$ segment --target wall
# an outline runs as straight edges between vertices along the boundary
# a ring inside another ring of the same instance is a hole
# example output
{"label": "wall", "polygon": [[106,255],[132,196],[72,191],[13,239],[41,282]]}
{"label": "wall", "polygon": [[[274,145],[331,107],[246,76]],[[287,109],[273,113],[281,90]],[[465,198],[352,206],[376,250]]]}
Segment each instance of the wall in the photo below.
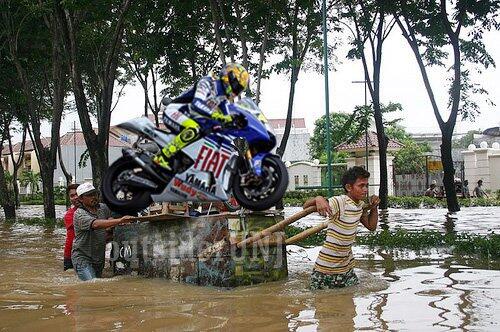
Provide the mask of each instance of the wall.
{"label": "wall", "polygon": [[[288,166],[289,181],[288,190],[294,190],[298,186],[321,186],[321,167],[313,163],[307,162],[298,162]],[[308,177],[307,178],[307,185],[304,181],[304,176]],[[295,179],[296,176],[298,176],[298,184],[296,184]]]}
{"label": "wall", "polygon": [[[378,195],[379,190],[380,178],[380,160],[378,155],[370,155],[368,158],[368,172],[370,173],[369,184],[369,195]],[[388,195],[394,195],[393,170],[393,163],[394,157],[389,155],[387,157],[387,165],[388,187]],[[366,167],[366,159],[364,155],[359,157],[352,157],[346,159],[347,163],[347,168],[351,167],[356,166]]]}
{"label": "wall", "polygon": [[[63,162],[67,172],[73,174],[75,171],[74,167],[75,165],[75,154],[76,156],[76,183],[80,183],[92,180],[92,171],[90,159],[91,158],[87,159],[85,167],[80,168],[79,165],[80,157],[85,151],[87,147],[81,146],[76,146],[76,155],[75,152],[75,148],[71,145],[66,145],[61,147],[61,151]],[[109,153],[108,151],[109,160],[109,164],[110,164],[120,157],[122,156],[122,147],[109,147]],[[55,171],[54,169],[54,182],[57,186],[61,181],[65,186],[65,178],[58,161]]]}
{"label": "wall", "polygon": [[464,158],[465,179],[469,181],[469,188],[472,192],[478,180],[483,180],[483,189],[493,191],[500,190],[500,146],[498,143],[494,143],[490,147],[486,142],[482,142],[479,148],[472,143],[467,151],[461,151]]}

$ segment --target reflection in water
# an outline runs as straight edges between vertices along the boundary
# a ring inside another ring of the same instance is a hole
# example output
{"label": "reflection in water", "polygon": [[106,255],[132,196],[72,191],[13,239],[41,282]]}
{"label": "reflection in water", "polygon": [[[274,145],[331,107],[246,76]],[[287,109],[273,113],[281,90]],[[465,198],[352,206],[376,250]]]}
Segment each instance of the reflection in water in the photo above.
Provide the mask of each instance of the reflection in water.
{"label": "reflection in water", "polygon": [[452,213],[447,213],[446,216],[446,221],[444,222],[445,232],[447,234],[452,234],[456,233],[455,228],[455,222],[457,221],[456,214]]}
{"label": "reflection in water", "polygon": [[[391,208],[387,210],[387,213],[380,213],[379,226],[380,229],[393,229],[400,228],[411,231],[416,230],[432,230],[443,231],[443,224],[446,231],[467,232],[477,234],[488,234],[496,230],[498,233],[498,221],[500,214],[500,206],[495,207],[466,207],[455,213],[449,214],[447,210],[442,208],[436,209],[397,209]],[[294,225],[305,227],[314,226],[325,220],[315,213],[295,223]],[[293,206],[285,209],[285,218],[302,209]],[[359,232],[366,232],[368,231],[360,227]]]}

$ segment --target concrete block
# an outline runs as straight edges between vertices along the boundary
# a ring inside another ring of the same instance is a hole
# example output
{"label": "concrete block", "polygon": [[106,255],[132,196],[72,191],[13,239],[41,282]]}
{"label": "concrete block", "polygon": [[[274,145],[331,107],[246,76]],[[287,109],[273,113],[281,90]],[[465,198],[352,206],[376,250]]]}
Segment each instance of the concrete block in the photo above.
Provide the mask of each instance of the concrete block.
{"label": "concrete block", "polygon": [[283,219],[282,215],[272,211],[256,213],[250,213],[242,215],[213,215],[194,218],[164,221],[148,221],[130,225],[120,226],[115,229],[112,257],[115,274],[130,274],[134,273],[151,278],[163,278],[178,282],[183,282],[205,286],[233,287],[282,279],[287,277],[287,261],[283,232],[276,232],[272,238],[256,243],[249,248],[237,249],[235,243]]}

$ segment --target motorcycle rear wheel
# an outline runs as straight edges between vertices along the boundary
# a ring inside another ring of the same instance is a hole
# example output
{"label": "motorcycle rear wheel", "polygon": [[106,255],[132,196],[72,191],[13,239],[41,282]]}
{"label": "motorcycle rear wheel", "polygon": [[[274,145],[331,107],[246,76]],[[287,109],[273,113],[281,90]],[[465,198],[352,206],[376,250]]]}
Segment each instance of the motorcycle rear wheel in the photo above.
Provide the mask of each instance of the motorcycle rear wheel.
{"label": "motorcycle rear wheel", "polygon": [[[127,172],[138,168],[139,167],[132,158],[126,157],[121,157],[112,164],[105,173],[101,187],[103,200],[111,210],[122,215],[129,214],[134,214],[146,208],[152,203],[151,192],[143,189],[131,187],[120,182],[120,176]],[[144,176],[144,172],[140,172],[135,175]]]}

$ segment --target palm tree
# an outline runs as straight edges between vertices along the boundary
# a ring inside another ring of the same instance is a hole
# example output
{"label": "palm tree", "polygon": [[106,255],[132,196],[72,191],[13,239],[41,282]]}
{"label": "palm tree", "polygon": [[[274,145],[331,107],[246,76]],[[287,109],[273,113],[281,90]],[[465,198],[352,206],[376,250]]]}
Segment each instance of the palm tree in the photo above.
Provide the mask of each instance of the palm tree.
{"label": "palm tree", "polygon": [[32,199],[34,193],[39,191],[39,183],[41,180],[40,173],[36,173],[32,171],[25,171],[27,170],[23,171],[21,175],[20,180],[21,185],[30,187],[30,196]]}

